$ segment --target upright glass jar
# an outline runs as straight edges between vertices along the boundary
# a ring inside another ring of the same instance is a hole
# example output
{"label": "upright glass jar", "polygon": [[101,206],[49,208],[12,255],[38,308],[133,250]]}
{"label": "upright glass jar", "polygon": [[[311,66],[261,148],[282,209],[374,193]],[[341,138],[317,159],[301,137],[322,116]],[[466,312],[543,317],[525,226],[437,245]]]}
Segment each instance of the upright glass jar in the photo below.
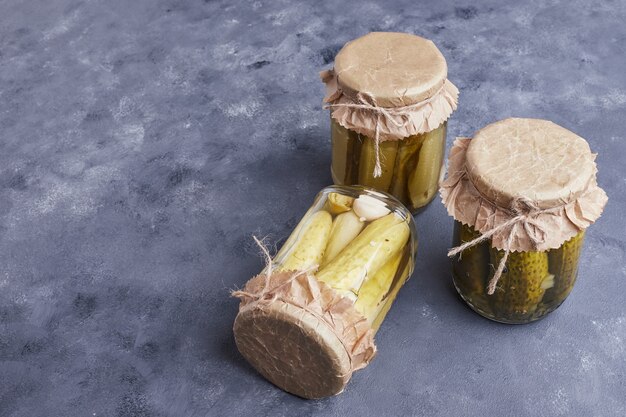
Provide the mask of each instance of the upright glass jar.
{"label": "upright glass jar", "polygon": [[333,186],[321,190],[310,208],[273,259],[262,273],[248,282],[244,290],[234,293],[242,300],[234,329],[237,346],[246,359],[265,377],[284,390],[306,398],[318,398],[339,393],[347,383],[353,371],[364,367],[373,357],[375,350],[373,338],[394,301],[399,290],[412,273],[417,246],[417,236],[411,213],[392,196],[363,187]]}
{"label": "upright glass jar", "polygon": [[458,90],[447,78],[447,65],[444,57],[432,42],[418,36],[402,33],[374,32],[346,44],[337,55],[333,70],[322,72],[322,80],[327,84],[326,107],[331,110],[332,176],[336,184],[362,184],[392,194],[413,212],[428,204],[436,194],[443,171],[447,120],[456,107]]}
{"label": "upright glass jar", "polygon": [[477,132],[473,139],[458,138],[450,152],[448,178],[442,182],[441,195],[449,213],[455,220],[453,247],[449,254],[453,259],[453,282],[460,296],[480,315],[499,322],[517,324],[534,321],[553,311],[566,299],[575,284],[586,228],[600,217],[608,196],[597,186],[595,156],[584,139],[550,121],[534,119],[507,119],[489,125]]}

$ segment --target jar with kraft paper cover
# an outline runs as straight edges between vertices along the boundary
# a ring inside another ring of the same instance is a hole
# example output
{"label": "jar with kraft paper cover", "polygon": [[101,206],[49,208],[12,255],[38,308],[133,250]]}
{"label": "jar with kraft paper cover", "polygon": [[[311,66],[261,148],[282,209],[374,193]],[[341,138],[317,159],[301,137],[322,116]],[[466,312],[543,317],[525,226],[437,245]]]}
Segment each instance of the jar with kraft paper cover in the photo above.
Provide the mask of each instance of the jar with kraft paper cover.
{"label": "jar with kraft paper cover", "polygon": [[442,183],[440,192],[448,212],[455,220],[453,247],[449,253],[453,260],[453,282],[459,294],[477,313],[499,322],[517,324],[532,322],[555,310],[567,297],[575,284],[586,229],[599,218],[607,201],[606,193],[597,185],[595,157],[585,139],[547,120],[510,118],[489,125],[477,132],[473,138],[457,138],[450,152],[448,176]]}
{"label": "jar with kraft paper cover", "polygon": [[447,78],[447,61],[432,41],[410,34],[403,33],[373,32],[346,44],[337,54],[332,71],[322,71],[321,77],[326,86],[325,108],[330,109],[332,154],[331,171],[335,184],[361,184],[392,194],[414,213],[434,199],[443,171],[447,121],[457,105],[458,90]]}
{"label": "jar with kraft paper cover", "polygon": [[392,196],[362,187],[335,186],[326,188],[319,193],[312,205],[273,259],[265,249],[268,264],[264,271],[249,281],[242,290],[233,294],[242,300],[234,326],[236,344],[241,353],[263,376],[282,389],[304,398],[320,398],[340,393],[356,370],[364,368],[373,358],[376,351],[374,336],[394,301],[399,290],[412,273],[417,246],[417,237],[411,213]]}

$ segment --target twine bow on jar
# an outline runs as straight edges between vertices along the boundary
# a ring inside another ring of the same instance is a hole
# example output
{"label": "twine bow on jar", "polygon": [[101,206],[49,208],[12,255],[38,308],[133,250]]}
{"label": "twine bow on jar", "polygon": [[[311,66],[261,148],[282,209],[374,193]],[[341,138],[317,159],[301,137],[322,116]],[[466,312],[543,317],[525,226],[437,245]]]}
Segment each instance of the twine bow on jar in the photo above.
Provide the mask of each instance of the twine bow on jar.
{"label": "twine bow on jar", "polygon": [[[374,144],[375,146],[375,166],[373,175],[376,179],[382,175],[382,171],[380,153],[381,134],[380,129],[383,116],[387,124],[393,124],[396,129],[400,130],[405,129],[410,122],[410,116],[417,110],[421,109],[436,99],[439,99],[440,95],[446,86],[445,82],[438,91],[427,99],[407,106],[397,107],[385,107],[379,106],[373,97],[368,97],[364,94],[360,92],[356,94],[356,102],[349,102],[330,104],[324,104],[323,109],[344,108],[363,110],[370,112],[375,116]],[[399,138],[388,139],[390,140],[402,140],[403,136]],[[402,118],[399,123],[394,116]]]}
{"label": "twine bow on jar", "polygon": [[542,214],[557,213],[573,203],[547,209],[541,209],[537,207],[536,203],[526,198],[517,198],[512,204],[510,211],[511,215],[510,219],[490,229],[476,238],[450,249],[447,255],[449,257],[453,257],[471,247],[475,246],[488,239],[498,232],[509,229],[509,231],[504,250],[504,254],[488,284],[487,291],[487,295],[493,295],[495,291],[497,284],[504,270],[509,255],[511,251],[511,245],[516,234],[515,229],[518,225],[522,226],[532,245],[534,250],[545,241],[546,232],[541,228],[540,224],[530,224],[531,220],[535,217]]}
{"label": "twine bow on jar", "polygon": [[[364,135],[373,137],[375,149],[375,165],[373,174],[375,178],[381,177],[382,173],[380,150],[380,143],[385,140],[402,140],[410,136],[429,132],[435,129],[448,119],[457,106],[459,90],[447,78],[443,78],[440,88],[428,93],[427,98],[405,106],[394,106],[389,103],[380,104],[383,99],[365,91],[357,91],[351,94],[346,94],[334,69],[322,71],[319,76],[326,86],[326,93],[323,108],[331,110],[332,117],[343,127]],[[401,103],[410,99],[399,93],[392,103]]]}
{"label": "twine bow on jar", "polygon": [[[450,249],[447,256],[452,257],[488,239],[491,247],[505,252],[487,286],[487,294],[492,296],[505,269],[510,252],[541,252],[558,248],[589,226],[600,216],[607,201],[606,193],[597,185],[594,157],[584,139],[550,122],[537,119],[506,119],[482,129],[472,138],[457,137],[449,153],[447,178],[440,183],[440,195],[449,215],[462,224],[472,227],[480,236]],[[573,159],[564,158],[562,152],[535,153],[540,146],[546,149],[567,149]],[[563,183],[565,177],[570,180],[561,189],[553,185]],[[537,167],[552,167],[544,172]]]}

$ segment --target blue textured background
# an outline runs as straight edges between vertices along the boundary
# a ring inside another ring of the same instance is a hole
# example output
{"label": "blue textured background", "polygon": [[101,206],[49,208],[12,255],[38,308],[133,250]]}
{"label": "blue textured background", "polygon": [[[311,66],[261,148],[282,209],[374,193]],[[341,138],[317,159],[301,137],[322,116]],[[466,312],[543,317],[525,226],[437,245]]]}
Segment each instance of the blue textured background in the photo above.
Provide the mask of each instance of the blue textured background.
{"label": "blue textured background", "polygon": [[[77,1],[73,0],[35,1],[0,0],[0,416],[171,416],[412,415],[437,416],[622,416],[626,414],[626,183],[624,125],[626,121],[626,1],[430,1],[344,2],[149,0]],[[469,135],[487,123],[509,116],[549,118],[587,138],[598,157],[599,181],[611,197],[603,217],[589,231],[578,284],[565,304],[542,322],[518,327],[492,323],[471,312],[457,297],[451,285],[446,249],[450,246],[452,222],[438,200],[417,218],[421,244],[416,272],[402,292],[377,337],[380,354],[368,368],[357,373],[343,395],[320,401],[304,401],[278,390],[255,373],[235,349],[231,327],[238,305],[228,294],[263,267],[251,234],[284,240],[322,186],[329,184],[329,115],[320,109],[323,90],[317,71],[328,67],[338,49],[347,41],[373,30],[409,31],[433,39],[449,61],[449,77],[461,90],[459,109],[450,120],[448,146],[455,135]]]}

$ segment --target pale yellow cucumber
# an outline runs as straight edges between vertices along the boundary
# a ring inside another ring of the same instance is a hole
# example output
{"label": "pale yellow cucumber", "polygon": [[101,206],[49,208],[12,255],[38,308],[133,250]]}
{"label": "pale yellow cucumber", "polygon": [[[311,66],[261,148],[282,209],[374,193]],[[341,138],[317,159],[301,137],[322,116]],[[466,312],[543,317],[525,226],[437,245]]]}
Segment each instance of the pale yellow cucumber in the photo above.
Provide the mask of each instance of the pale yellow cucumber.
{"label": "pale yellow cucumber", "polygon": [[330,235],[324,254],[321,266],[327,264],[335,258],[363,229],[365,225],[355,213],[352,209],[339,215],[334,219]]}
{"label": "pale yellow cucumber", "polygon": [[438,184],[442,166],[445,149],[445,130],[440,127],[433,131],[426,133],[426,137],[421,147],[417,164],[414,170],[409,174],[408,185],[408,192],[411,205],[413,209],[419,208],[424,206],[430,202],[438,190]]}
{"label": "pale yellow cucumber", "polygon": [[381,176],[375,178],[374,173],[376,162],[376,149],[374,139],[368,137],[364,137],[363,143],[360,156],[359,171],[359,184],[366,185],[381,191],[388,191],[393,177],[394,168],[398,146],[398,140],[380,142],[379,149],[382,172]]}
{"label": "pale yellow cucumber", "polygon": [[406,261],[404,266],[400,265],[402,272],[398,278],[398,282],[394,285],[386,296],[374,312],[370,313],[373,317],[371,326],[375,333],[376,332],[389,311],[400,289],[404,284],[405,281],[409,278],[409,274],[411,270],[411,265],[407,258],[405,258]]}
{"label": "pale yellow cucumber", "polygon": [[332,216],[326,210],[320,210],[312,215],[308,221],[301,229],[291,249],[287,248],[288,252],[284,260],[278,259],[279,265],[276,271],[293,271],[304,270],[321,263],[326,245],[329,237],[332,226]]}
{"label": "pale yellow cucumber", "polygon": [[406,244],[410,234],[408,223],[395,214],[392,213],[370,223],[354,240],[331,261],[317,272],[316,277],[337,290],[348,290],[357,293],[363,283],[372,276],[390,259],[403,249]]}
{"label": "pale yellow cucumber", "polygon": [[354,305],[357,310],[367,318],[370,324],[374,321],[379,310],[383,303],[385,297],[389,292],[405,251],[400,251],[396,256],[391,259],[380,268],[373,277],[363,284],[358,293],[358,297]]}

